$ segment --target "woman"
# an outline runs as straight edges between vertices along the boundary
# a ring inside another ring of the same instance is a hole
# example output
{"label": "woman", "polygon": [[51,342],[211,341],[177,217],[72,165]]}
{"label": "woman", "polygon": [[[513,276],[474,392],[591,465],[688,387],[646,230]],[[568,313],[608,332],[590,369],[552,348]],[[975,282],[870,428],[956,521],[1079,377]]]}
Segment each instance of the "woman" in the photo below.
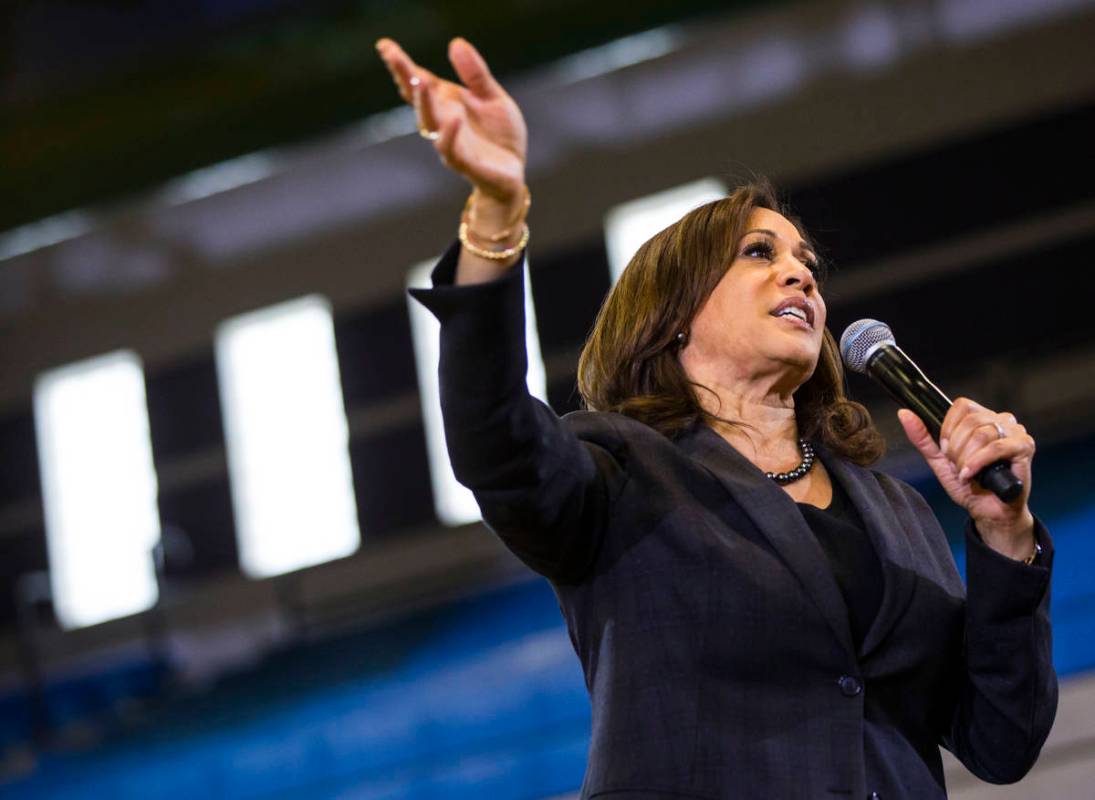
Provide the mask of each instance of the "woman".
{"label": "woman", "polygon": [[[434,289],[414,292],[442,321],[441,402],[456,476],[474,490],[486,521],[519,557],[551,580],[584,670],[593,710],[592,743],[581,797],[646,798],[945,798],[940,743],[988,782],[1015,782],[1031,767],[1055,717],[1056,679],[1051,663],[1048,600],[1053,545],[1027,505],[1034,442],[1014,417],[960,398],[945,418],[938,447],[915,414],[899,411],[901,425],[952,499],[967,511],[968,597],[941,529],[924,500],[908,485],[863,466],[879,457],[882,442],[863,407],[843,397],[841,365],[828,332],[817,257],[800,227],[782,213],[765,185],[748,186],[690,213],[643,245],[606,301],[581,358],[578,381],[589,410],[559,419],[525,389],[522,254],[527,241],[526,132],[520,112],[470,44],[457,38],[448,53],[462,84],[443,81],[418,66],[390,39],[377,49],[442,160],[474,186],[455,244],[434,270]],[[969,480],[980,468],[1005,457],[1025,485],[1023,496],[1007,505]]]}

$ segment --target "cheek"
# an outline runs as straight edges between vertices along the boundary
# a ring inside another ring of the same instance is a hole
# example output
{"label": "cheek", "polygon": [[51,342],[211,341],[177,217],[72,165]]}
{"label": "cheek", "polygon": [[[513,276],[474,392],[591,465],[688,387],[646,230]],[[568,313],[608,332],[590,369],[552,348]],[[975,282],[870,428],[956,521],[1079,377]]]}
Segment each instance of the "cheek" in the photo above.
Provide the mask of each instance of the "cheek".
{"label": "cheek", "polygon": [[702,321],[705,328],[711,331],[721,331],[736,324],[740,315],[733,302],[733,298],[726,293],[717,290],[709,298],[697,316],[697,321]]}

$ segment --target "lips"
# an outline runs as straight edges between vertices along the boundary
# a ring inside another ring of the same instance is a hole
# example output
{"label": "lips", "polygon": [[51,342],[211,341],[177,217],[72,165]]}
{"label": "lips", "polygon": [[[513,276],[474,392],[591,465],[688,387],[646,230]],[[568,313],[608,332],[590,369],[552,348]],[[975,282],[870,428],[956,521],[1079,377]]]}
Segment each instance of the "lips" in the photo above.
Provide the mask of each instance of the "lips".
{"label": "lips", "polygon": [[795,315],[795,309],[805,316],[805,321],[811,329],[814,327],[814,321],[815,317],[812,305],[806,299],[799,297],[785,299],[774,308],[770,313],[771,316],[779,317],[786,314],[802,321],[800,316]]}

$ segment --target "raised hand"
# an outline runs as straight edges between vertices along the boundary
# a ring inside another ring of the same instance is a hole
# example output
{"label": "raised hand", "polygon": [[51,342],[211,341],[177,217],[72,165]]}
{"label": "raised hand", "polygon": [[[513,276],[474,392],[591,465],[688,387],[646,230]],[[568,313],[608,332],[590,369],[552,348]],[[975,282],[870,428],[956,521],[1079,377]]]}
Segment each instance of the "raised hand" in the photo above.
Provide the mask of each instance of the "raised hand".
{"label": "raised hand", "polygon": [[527,131],[523,117],[516,103],[493,77],[484,59],[470,43],[459,37],[449,43],[448,56],[461,83],[444,80],[414,62],[394,40],[383,38],[376,43],[378,53],[390,72],[402,98],[416,110],[420,132],[431,140],[443,163],[466,178],[481,194],[503,207],[512,207],[523,199],[527,150]]}

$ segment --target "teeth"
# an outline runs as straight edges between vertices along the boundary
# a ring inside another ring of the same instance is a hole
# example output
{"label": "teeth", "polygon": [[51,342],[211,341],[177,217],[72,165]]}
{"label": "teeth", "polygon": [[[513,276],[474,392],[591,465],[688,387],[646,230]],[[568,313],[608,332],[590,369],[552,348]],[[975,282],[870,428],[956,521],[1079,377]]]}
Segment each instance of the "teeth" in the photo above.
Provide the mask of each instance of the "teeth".
{"label": "teeth", "polygon": [[790,315],[800,319],[803,321],[808,321],[805,313],[803,310],[796,307],[790,307],[780,312],[778,316],[785,316]]}

